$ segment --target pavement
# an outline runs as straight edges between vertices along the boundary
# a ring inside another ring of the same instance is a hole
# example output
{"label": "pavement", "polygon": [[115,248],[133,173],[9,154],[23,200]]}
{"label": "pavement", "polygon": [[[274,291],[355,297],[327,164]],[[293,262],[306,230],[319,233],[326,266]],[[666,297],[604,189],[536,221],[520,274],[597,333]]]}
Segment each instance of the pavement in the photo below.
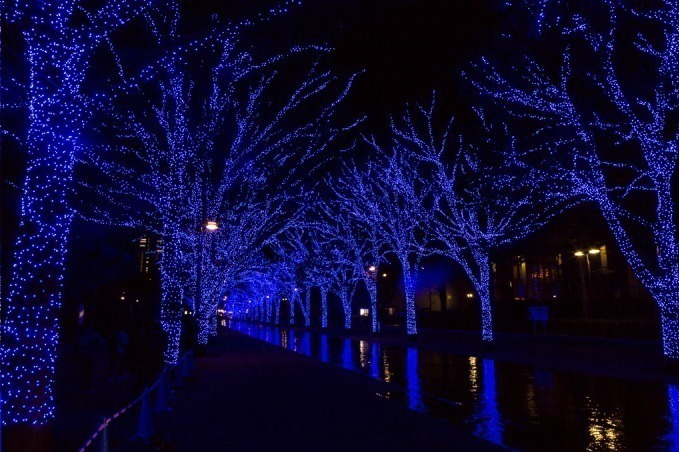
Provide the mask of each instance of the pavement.
{"label": "pavement", "polygon": [[[189,451],[259,450],[331,451],[336,450],[465,450],[481,451],[501,450],[497,446],[447,422],[410,410],[404,405],[388,398],[390,388],[384,383],[360,374],[342,369],[228,330],[211,342],[207,355],[196,361],[195,379],[178,390],[173,410],[156,416],[157,435],[154,448],[166,450]],[[129,442],[112,450],[142,450],[141,444]]]}

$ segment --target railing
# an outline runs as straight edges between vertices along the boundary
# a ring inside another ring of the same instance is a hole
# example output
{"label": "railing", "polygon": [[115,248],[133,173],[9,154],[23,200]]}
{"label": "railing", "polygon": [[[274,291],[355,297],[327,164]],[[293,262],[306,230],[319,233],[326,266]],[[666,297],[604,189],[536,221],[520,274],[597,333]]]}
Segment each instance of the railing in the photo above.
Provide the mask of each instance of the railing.
{"label": "railing", "polygon": [[[110,416],[102,418],[97,428],[78,450],[82,452],[96,445],[99,451],[108,451],[108,427],[110,423],[124,414],[136,405],[141,402],[141,407],[135,438],[147,443],[154,432],[153,423],[153,414],[167,410],[167,403],[170,396],[170,385],[174,384],[178,385],[183,377],[189,377],[193,371],[194,361],[193,350],[183,354],[177,364],[165,367],[158,378],[151,385],[146,387],[140,396],[133,401]],[[155,398],[152,406],[152,395],[155,391]]]}

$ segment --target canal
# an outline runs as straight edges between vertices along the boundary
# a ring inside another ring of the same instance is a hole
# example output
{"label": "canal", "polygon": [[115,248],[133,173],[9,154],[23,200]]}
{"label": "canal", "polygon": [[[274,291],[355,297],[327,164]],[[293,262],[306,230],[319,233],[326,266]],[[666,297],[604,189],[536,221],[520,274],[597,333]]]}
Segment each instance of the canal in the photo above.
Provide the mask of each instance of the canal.
{"label": "canal", "polygon": [[271,327],[241,322],[231,322],[232,329],[283,348],[378,379],[389,384],[380,396],[407,404],[411,409],[444,419],[494,443],[518,450],[679,450],[679,386],[657,382],[636,381],[549,370],[479,357],[437,352],[410,347],[387,346],[373,341],[350,339],[321,333]]}

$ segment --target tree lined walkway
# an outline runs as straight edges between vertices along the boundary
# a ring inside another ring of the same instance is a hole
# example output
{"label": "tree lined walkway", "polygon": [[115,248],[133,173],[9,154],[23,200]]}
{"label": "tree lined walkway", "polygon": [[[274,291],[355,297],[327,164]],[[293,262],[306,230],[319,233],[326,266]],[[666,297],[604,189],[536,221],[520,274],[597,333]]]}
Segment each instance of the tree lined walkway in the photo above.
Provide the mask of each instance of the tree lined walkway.
{"label": "tree lined walkway", "polygon": [[159,433],[173,450],[269,450],[276,447],[285,450],[405,450],[412,447],[421,450],[500,450],[496,446],[442,421],[410,410],[402,405],[384,398],[389,389],[385,384],[356,373],[350,372],[227,330],[210,346],[208,355],[196,362],[196,382],[189,383],[175,405],[175,410],[157,417]]}

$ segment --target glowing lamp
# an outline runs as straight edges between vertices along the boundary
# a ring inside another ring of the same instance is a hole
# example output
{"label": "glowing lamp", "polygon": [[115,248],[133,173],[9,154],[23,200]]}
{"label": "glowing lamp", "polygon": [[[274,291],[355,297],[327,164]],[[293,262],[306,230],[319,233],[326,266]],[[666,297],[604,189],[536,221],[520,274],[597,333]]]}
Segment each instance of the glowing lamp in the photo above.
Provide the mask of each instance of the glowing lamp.
{"label": "glowing lamp", "polygon": [[574,256],[579,257],[585,256],[583,255],[585,254],[581,251],[578,251],[574,253]]}
{"label": "glowing lamp", "polygon": [[208,221],[205,227],[206,230],[211,231],[215,231],[218,229],[218,225],[217,222],[213,221]]}
{"label": "glowing lamp", "polygon": [[592,249],[588,250],[588,253],[591,254],[599,254],[600,252],[600,250],[598,249]]}

